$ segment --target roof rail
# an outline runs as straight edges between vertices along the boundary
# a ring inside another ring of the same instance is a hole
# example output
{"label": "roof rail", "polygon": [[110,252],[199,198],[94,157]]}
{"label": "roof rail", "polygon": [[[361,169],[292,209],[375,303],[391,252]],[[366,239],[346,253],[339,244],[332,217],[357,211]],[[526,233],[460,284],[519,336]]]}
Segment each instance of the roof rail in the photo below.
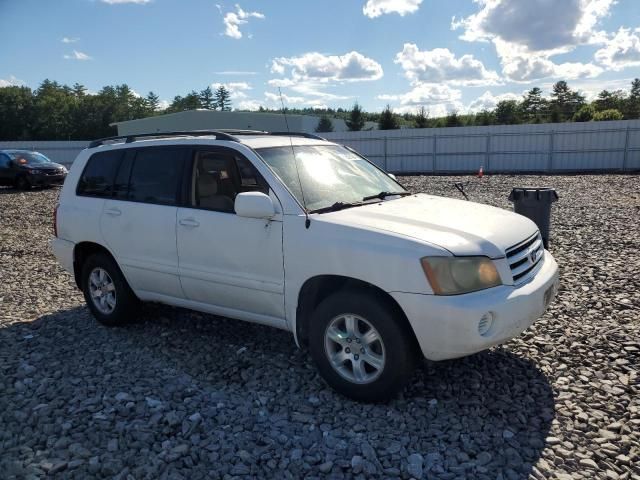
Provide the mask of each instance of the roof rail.
{"label": "roof rail", "polygon": [[282,131],[274,132],[258,130],[229,129],[220,129],[219,131],[230,134],[235,135],[254,135],[277,136],[291,136],[308,138],[310,139],[327,140],[321,137],[310,133],[302,132],[288,132]]}
{"label": "roof rail", "polygon": [[108,142],[125,139],[125,143],[131,143],[135,141],[139,138],[158,138],[182,136],[215,136],[216,140],[225,140],[238,142],[239,140],[231,134],[221,130],[196,130],[192,131],[179,131],[165,132],[147,133],[123,135],[102,138],[90,142],[88,148],[95,148]]}
{"label": "roof rail", "polygon": [[303,132],[268,132],[268,135],[281,136],[293,136],[319,140],[326,140],[326,139],[317,135],[309,133]]}

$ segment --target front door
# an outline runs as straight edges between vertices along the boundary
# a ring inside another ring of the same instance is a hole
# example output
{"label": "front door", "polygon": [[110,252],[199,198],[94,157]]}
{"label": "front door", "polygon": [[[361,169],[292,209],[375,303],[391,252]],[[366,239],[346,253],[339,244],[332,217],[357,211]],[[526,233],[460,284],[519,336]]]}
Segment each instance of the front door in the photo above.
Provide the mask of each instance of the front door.
{"label": "front door", "polygon": [[[262,191],[270,195],[268,185],[249,161],[235,150],[224,148],[206,148],[193,151],[188,192],[188,205],[177,209],[177,235],[180,277],[186,299],[208,305],[208,309],[223,315],[233,316],[278,326],[284,326],[284,277],[282,243],[282,214],[278,213],[273,220],[250,219],[237,216],[234,210],[234,202],[236,194],[246,191]],[[281,210],[276,197],[272,194],[277,211]]]}

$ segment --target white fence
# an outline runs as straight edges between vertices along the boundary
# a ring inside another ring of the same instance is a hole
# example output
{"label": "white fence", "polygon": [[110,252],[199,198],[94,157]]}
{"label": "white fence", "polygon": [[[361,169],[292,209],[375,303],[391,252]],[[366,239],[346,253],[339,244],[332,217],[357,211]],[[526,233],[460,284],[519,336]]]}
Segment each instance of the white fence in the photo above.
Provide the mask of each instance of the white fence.
{"label": "white fence", "polygon": [[[391,130],[385,131],[344,132],[322,133],[325,138],[352,147],[380,166],[391,172],[400,173],[459,173],[476,172],[481,165],[485,172],[496,173],[610,171],[640,171],[640,120],[625,121],[552,124]],[[26,141],[22,142],[0,142],[0,148],[22,148],[40,151],[56,162],[70,165],[80,151],[88,146],[88,141]]]}
{"label": "white fence", "polygon": [[384,131],[342,132],[323,133],[324,138],[350,146],[386,170],[398,173],[457,173],[476,172],[481,165],[485,172],[569,172],[592,171],[623,171],[640,170],[640,120],[627,121],[471,127],[388,130]]}

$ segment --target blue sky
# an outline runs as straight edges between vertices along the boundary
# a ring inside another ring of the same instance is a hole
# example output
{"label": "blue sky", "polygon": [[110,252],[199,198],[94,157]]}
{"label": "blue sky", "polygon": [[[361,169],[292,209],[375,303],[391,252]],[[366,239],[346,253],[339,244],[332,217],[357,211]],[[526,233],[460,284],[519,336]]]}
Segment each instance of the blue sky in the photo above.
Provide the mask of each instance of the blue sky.
{"label": "blue sky", "polygon": [[164,101],[210,85],[226,84],[233,93],[234,107],[278,106],[276,95],[279,86],[289,106],[313,106],[350,107],[356,99],[367,110],[378,110],[388,103],[397,111],[414,111],[423,104],[433,117],[454,109],[463,112],[492,108],[499,99],[517,97],[535,85],[548,91],[552,83],[562,78],[591,97],[602,89],[627,89],[632,78],[640,76],[640,0],[325,0],[321,1],[289,0],[223,2],[199,0],[0,0],[0,86],[19,83],[35,88],[46,77],[69,85],[78,82],[95,92],[105,85],[125,83],[142,95],[153,89]]}

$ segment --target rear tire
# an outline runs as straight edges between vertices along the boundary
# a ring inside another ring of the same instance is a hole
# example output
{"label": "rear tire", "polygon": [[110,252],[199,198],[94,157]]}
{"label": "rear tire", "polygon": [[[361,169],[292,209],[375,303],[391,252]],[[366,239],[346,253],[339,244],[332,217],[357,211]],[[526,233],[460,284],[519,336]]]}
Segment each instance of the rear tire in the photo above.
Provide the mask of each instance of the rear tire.
{"label": "rear tire", "polygon": [[15,183],[15,187],[20,190],[24,190],[25,191],[30,189],[31,188],[31,184],[28,179],[24,176],[20,176],[16,178]]}
{"label": "rear tire", "polygon": [[81,281],[82,289],[87,305],[94,317],[101,323],[108,326],[122,325],[129,322],[136,315],[140,303],[128,284],[115,261],[108,255],[104,253],[97,253],[89,256],[84,263],[82,267]]}
{"label": "rear tire", "polygon": [[376,402],[388,400],[402,390],[412,375],[416,362],[416,351],[412,334],[398,317],[398,313],[388,303],[372,293],[361,290],[347,290],[332,294],[318,305],[311,318],[309,342],[310,352],[321,375],[330,386],[341,394],[359,401]]}

